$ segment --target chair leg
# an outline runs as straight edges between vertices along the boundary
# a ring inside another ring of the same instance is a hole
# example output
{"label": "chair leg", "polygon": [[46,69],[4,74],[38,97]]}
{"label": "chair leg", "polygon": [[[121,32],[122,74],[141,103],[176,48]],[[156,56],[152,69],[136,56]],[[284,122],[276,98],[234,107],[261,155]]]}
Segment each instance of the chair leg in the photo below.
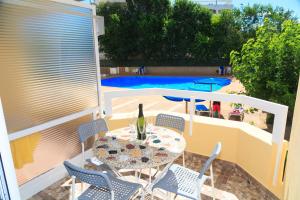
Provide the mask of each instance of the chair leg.
{"label": "chair leg", "polygon": [[149,168],[149,184],[151,184],[152,180],[151,168]]}
{"label": "chair leg", "polygon": [[75,192],[76,188],[75,181],[75,176],[72,176],[72,180],[71,193],[71,199],[74,200],[75,200]]}
{"label": "chair leg", "polygon": [[183,157],[183,167],[185,167],[185,152],[183,152],[182,157],[183,155],[182,159]]}
{"label": "chair leg", "polygon": [[138,179],[140,182],[142,171],[142,169],[140,169]]}
{"label": "chair leg", "polygon": [[154,177],[159,173],[160,167],[158,165],[155,173],[154,176]]}
{"label": "chair leg", "polygon": [[151,200],[155,199],[154,198],[153,194],[154,190],[155,189],[151,190]]}
{"label": "chair leg", "polygon": [[216,197],[215,194],[214,180],[213,175],[213,169],[211,164],[210,169],[210,175],[212,190],[213,200],[215,200]]}
{"label": "chair leg", "polygon": [[81,192],[83,192],[83,182],[81,182]]}
{"label": "chair leg", "polygon": [[81,143],[82,153],[82,166],[84,169],[85,165],[85,161],[86,163],[85,158],[85,147],[84,143],[85,142]]}
{"label": "chair leg", "polygon": [[136,177],[136,181],[139,182],[139,178],[138,173],[135,169],[134,173],[136,174],[134,176]]}
{"label": "chair leg", "polygon": [[114,200],[115,198],[115,196],[114,191],[111,191],[111,200]]}
{"label": "chair leg", "polygon": [[142,200],[146,199],[145,198],[145,195],[146,191],[144,189],[140,189],[142,190],[141,199]]}
{"label": "chair leg", "polygon": [[170,200],[171,198],[171,193],[169,192],[167,192],[167,200]]}

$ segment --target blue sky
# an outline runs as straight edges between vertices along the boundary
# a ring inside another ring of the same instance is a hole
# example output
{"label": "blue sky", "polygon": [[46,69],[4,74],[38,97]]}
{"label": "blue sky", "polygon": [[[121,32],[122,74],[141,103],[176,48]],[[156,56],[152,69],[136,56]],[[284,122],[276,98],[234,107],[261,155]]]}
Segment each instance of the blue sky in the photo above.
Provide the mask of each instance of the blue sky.
{"label": "blue sky", "polygon": [[[270,4],[275,7],[278,6],[283,7],[287,10],[292,10],[297,17],[300,18],[300,0],[232,0],[234,6],[239,8],[241,5],[242,4],[244,5],[263,4],[265,5]],[[171,2],[174,2],[176,0],[171,0]],[[199,0],[200,2],[204,0]],[[196,1],[198,0],[194,0]]]}
{"label": "blue sky", "polygon": [[241,4],[247,5],[248,4],[252,5],[256,3],[265,4],[270,4],[274,6],[274,7],[278,6],[283,7],[287,10],[292,10],[297,17],[300,18],[300,0],[262,0],[233,0],[233,3],[235,7],[240,7]]}

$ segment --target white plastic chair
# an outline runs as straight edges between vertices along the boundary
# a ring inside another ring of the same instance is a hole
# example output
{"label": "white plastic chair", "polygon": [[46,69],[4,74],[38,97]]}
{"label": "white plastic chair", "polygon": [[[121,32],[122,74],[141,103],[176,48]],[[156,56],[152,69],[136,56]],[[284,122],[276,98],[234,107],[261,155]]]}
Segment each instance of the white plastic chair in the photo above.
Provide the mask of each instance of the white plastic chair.
{"label": "white plastic chair", "polygon": [[[213,172],[212,162],[215,160],[220,153],[221,149],[221,143],[218,143],[215,147],[211,155],[205,163],[201,170],[198,172],[192,170],[181,166],[176,164],[172,164],[168,169],[161,177],[156,179],[153,184],[151,188],[152,192],[151,199],[153,199],[153,191],[156,189],[161,189],[190,199],[197,200],[201,199],[201,190],[203,185],[207,179],[210,179],[213,193],[213,199],[215,199]],[[210,174],[209,176],[205,175],[209,168]]]}

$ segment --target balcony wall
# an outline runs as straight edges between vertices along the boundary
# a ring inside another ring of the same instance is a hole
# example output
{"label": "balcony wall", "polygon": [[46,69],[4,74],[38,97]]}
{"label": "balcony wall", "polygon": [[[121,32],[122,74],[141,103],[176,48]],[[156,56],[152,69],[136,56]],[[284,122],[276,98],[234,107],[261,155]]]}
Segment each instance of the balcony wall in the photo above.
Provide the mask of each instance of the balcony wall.
{"label": "balcony wall", "polygon": [[[274,172],[274,168],[276,159],[277,146],[272,143],[272,134],[245,123],[233,121],[210,118],[205,117],[195,116],[193,124],[193,134],[189,136],[189,115],[177,113],[173,113],[171,114],[183,116],[186,120],[186,129],[184,135],[187,142],[187,146],[186,151],[203,155],[208,156],[213,147],[218,141],[222,141],[222,151],[219,158],[220,159],[232,162],[238,165],[279,198],[281,198],[283,193],[283,185],[282,181],[284,161],[288,143],[284,141],[282,156],[280,163],[279,175],[276,185],[273,185],[272,180]],[[110,125],[110,129],[120,128],[128,125],[132,120],[132,114],[116,114],[107,119]],[[146,117],[156,116],[158,112],[152,112],[150,113],[145,113]]]}
{"label": "balcony wall", "polygon": [[296,99],[294,112],[292,129],[291,134],[289,148],[289,155],[287,163],[286,172],[287,170],[285,181],[285,191],[284,198],[285,200],[289,200],[300,199],[300,189],[299,191],[300,185],[300,161],[299,157],[300,147],[300,122],[299,124],[300,118],[300,80],[299,78],[298,87],[297,97]]}

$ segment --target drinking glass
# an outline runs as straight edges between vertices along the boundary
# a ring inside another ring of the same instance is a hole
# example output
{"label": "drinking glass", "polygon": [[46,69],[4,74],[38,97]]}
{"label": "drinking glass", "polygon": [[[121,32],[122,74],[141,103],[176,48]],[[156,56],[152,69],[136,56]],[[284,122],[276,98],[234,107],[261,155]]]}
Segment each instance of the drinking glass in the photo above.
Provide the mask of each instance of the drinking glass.
{"label": "drinking glass", "polygon": [[135,140],[137,136],[136,123],[137,121],[136,116],[133,116],[131,121],[130,122],[129,126],[130,128],[130,139],[131,141]]}
{"label": "drinking glass", "polygon": [[154,125],[153,122],[153,117],[148,117],[147,120],[147,133],[150,134],[152,133]]}

